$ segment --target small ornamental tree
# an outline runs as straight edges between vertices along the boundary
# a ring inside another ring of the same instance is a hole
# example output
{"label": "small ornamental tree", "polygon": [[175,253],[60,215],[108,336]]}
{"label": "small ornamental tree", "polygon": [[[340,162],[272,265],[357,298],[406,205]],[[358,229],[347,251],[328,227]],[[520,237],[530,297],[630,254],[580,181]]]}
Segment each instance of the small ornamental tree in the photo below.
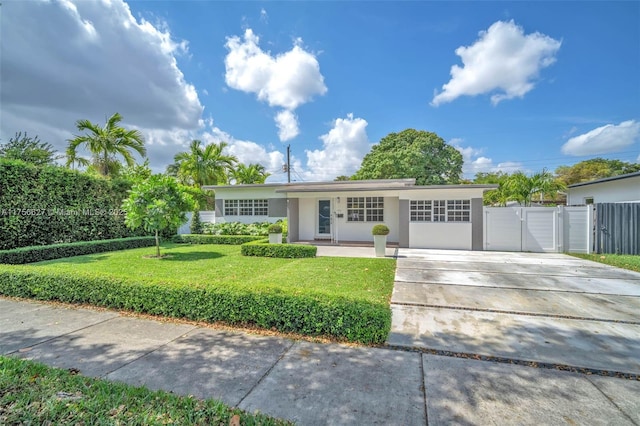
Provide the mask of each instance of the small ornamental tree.
{"label": "small ornamental tree", "polygon": [[126,212],[125,223],[131,229],[142,227],[145,231],[155,233],[156,243],[156,257],[160,258],[159,233],[164,230],[171,227],[178,227],[187,221],[186,212],[191,211],[195,208],[195,203],[192,197],[171,177],[162,175],[153,175],[146,180],[134,185],[130,191],[129,196],[123,203],[122,208]]}
{"label": "small ornamental tree", "polygon": [[190,233],[193,234],[201,234],[203,233],[203,229],[199,209],[198,211],[197,209],[193,211],[190,229]]}

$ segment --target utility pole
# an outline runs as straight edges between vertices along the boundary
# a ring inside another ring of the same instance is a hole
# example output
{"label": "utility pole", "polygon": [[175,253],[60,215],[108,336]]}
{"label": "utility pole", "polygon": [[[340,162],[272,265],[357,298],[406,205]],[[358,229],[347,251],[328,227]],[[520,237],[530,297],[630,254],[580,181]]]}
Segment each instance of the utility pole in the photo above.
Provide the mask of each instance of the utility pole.
{"label": "utility pole", "polygon": [[287,165],[286,170],[287,168],[287,173],[288,183],[292,182],[291,181],[291,177],[290,170],[291,172],[290,159],[290,143],[287,147]]}

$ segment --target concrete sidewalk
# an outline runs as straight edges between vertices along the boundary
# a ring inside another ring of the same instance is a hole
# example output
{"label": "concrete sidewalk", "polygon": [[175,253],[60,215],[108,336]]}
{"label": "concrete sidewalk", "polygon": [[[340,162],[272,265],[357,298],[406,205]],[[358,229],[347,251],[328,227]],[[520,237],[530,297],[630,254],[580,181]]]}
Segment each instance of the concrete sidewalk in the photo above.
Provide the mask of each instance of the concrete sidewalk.
{"label": "concrete sidewalk", "polygon": [[389,424],[398,425],[451,424],[599,424],[640,425],[640,381],[588,375],[388,349],[312,343],[225,330],[122,316],[115,312],[71,308],[0,298],[0,354],[32,359],[61,368],[78,368],[82,374],[205,398],[215,398],[251,412],[256,410],[305,425],[340,424]]}

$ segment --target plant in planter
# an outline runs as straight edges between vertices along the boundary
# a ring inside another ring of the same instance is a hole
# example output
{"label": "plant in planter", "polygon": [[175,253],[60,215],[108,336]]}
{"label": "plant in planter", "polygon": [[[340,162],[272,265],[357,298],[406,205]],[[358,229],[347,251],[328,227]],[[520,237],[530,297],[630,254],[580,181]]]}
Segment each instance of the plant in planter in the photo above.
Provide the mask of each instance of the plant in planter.
{"label": "plant in planter", "polygon": [[279,223],[276,223],[269,225],[268,229],[269,235],[269,243],[272,244],[281,244],[282,242],[282,227]]}
{"label": "plant in planter", "polygon": [[382,224],[378,224],[373,227],[372,232],[374,239],[374,244],[376,257],[383,257],[385,256],[387,236],[389,234],[390,230],[386,225]]}

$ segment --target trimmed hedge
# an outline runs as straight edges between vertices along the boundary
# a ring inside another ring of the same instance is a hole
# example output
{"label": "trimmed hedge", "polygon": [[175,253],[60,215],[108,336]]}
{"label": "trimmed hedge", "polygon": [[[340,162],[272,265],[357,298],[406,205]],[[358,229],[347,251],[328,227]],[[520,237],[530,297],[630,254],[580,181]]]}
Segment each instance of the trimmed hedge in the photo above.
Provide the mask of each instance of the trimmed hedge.
{"label": "trimmed hedge", "polygon": [[245,256],[273,257],[278,258],[311,258],[316,256],[317,250],[316,246],[309,245],[289,244],[269,244],[267,239],[262,239],[260,240],[246,243],[241,246],[241,254]]}
{"label": "trimmed hedge", "polygon": [[121,204],[131,186],[130,182],[118,179],[109,180],[55,166],[40,167],[20,161],[0,159],[0,231],[0,250],[8,250],[20,247],[142,236],[146,235],[145,231],[133,232],[125,226]]}
{"label": "trimmed hedge", "polygon": [[213,235],[191,234],[183,234],[181,235],[175,235],[172,239],[173,242],[178,243],[201,244],[211,244],[234,245],[239,245],[258,240],[263,240],[264,236],[238,235]]}
{"label": "trimmed hedge", "polygon": [[319,295],[294,295],[277,292],[253,292],[216,286],[207,288],[191,284],[168,284],[158,285],[148,282],[77,273],[73,274],[39,270],[35,267],[0,265],[0,294],[42,300],[54,300],[71,303],[87,303],[104,307],[200,321],[215,322],[220,321],[234,325],[252,324],[264,328],[315,336],[332,336],[339,339],[368,344],[381,344],[387,337],[391,323],[391,314],[389,306],[344,298]]}
{"label": "trimmed hedge", "polygon": [[146,247],[155,245],[155,237],[132,237],[118,239],[78,242],[74,243],[56,244],[44,246],[39,246],[23,247],[10,250],[0,250],[0,263],[9,264],[22,264],[75,256],[104,252]]}

